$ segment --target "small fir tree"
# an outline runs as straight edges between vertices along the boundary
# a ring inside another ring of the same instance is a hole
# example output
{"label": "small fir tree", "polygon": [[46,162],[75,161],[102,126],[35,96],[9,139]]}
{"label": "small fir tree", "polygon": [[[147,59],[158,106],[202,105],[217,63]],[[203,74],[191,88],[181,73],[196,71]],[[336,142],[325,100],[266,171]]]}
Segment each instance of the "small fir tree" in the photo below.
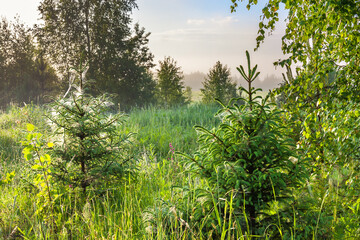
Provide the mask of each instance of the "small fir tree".
{"label": "small fir tree", "polygon": [[215,101],[216,98],[223,102],[228,102],[232,98],[237,97],[236,88],[236,83],[232,82],[230,75],[230,70],[225,64],[225,66],[220,63],[220,61],[217,61],[213,68],[211,68],[205,79],[203,83],[203,89],[201,89],[202,95],[203,95],[202,100],[205,103],[210,103]]}
{"label": "small fir tree", "polygon": [[157,70],[158,82],[158,95],[160,102],[169,105],[184,104],[186,100],[185,96],[183,91],[184,87],[183,79],[184,77],[180,67],[177,66],[177,62],[173,59],[167,56],[163,61],[159,61],[159,69]]}
{"label": "small fir tree", "polygon": [[65,182],[73,187],[81,187],[84,193],[85,193],[88,186],[114,178],[120,179],[132,171],[132,158],[126,155],[124,149],[126,145],[129,135],[121,135],[118,129],[118,125],[124,123],[124,115],[120,114],[111,114],[108,109],[112,104],[108,97],[104,95],[97,97],[93,97],[84,93],[84,79],[85,73],[80,73],[80,83],[77,87],[63,98],[56,100],[53,104],[52,114],[49,117],[54,127],[54,136],[57,140],[54,148],[58,157],[55,163],[55,168],[58,170],[53,173],[57,178]]}
{"label": "small fir tree", "polygon": [[[248,75],[241,65],[238,69],[248,84],[248,89],[239,88],[248,95],[248,99],[243,98],[244,105],[236,105],[237,98],[231,101],[232,105],[226,106],[223,102],[218,101],[222,106],[217,115],[223,122],[211,131],[200,126],[195,127],[199,134],[198,141],[200,146],[198,151],[193,157],[183,154],[188,170],[208,183],[209,189],[197,189],[196,195],[202,206],[195,207],[194,217],[202,219],[204,215],[211,216],[204,226],[203,230],[221,233],[221,225],[225,222],[227,204],[233,204],[229,208],[237,209],[232,213],[238,223],[242,223],[249,222],[251,234],[261,233],[262,224],[267,224],[264,220],[266,210],[273,204],[280,200],[291,200],[290,190],[299,185],[305,176],[302,159],[297,159],[296,149],[293,140],[288,136],[287,131],[288,126],[284,118],[284,114],[267,101],[269,97],[254,96],[259,89],[255,89],[250,85],[260,73],[256,73],[257,66],[251,69],[249,55],[246,51],[248,62]],[[248,220],[243,221],[244,212]],[[224,230],[232,226],[222,226]],[[220,228],[213,229],[214,226],[220,226]],[[204,213],[206,208],[208,212]],[[263,222],[259,223],[261,218]]]}

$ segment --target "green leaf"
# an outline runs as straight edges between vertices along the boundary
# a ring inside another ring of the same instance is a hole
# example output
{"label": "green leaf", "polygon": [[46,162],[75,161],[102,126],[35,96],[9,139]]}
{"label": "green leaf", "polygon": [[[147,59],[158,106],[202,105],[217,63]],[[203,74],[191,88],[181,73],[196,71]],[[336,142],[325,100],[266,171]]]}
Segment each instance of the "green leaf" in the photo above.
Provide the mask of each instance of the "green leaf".
{"label": "green leaf", "polygon": [[27,124],[27,131],[31,132],[34,131],[35,127],[35,126],[31,124]]}
{"label": "green leaf", "polygon": [[31,167],[31,168],[35,170],[40,170],[44,168],[40,165],[36,164]]}

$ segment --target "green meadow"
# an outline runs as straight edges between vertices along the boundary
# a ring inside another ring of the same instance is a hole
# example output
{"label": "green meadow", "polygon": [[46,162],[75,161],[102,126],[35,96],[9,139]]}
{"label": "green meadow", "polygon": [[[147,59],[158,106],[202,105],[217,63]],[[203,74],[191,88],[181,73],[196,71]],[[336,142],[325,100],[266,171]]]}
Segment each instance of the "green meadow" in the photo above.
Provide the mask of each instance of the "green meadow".
{"label": "green meadow", "polygon": [[[355,183],[358,173],[355,168],[338,169],[330,174],[324,172],[317,176],[308,178],[308,183],[292,190],[296,200],[291,206],[276,204],[276,195],[271,206],[270,215],[272,220],[263,219],[267,224],[262,234],[251,235],[247,224],[231,217],[232,213],[242,209],[236,209],[235,204],[228,203],[218,224],[207,226],[210,217],[191,221],[196,217],[194,210],[200,200],[191,196],[192,190],[207,186],[208,182],[190,175],[182,162],[182,157],[176,154],[177,151],[192,155],[198,149],[197,134],[193,126],[202,125],[210,129],[220,124],[220,119],[215,116],[220,106],[194,103],[187,106],[164,108],[149,107],[144,109],[135,109],[127,114],[125,123],[117,130],[124,133],[132,133],[128,150],[136,163],[136,173],[129,178],[107,183],[100,190],[95,187],[89,188],[85,197],[79,188],[64,187],[54,203],[55,213],[56,234],[53,233],[46,216],[42,215],[37,196],[39,190],[33,184],[34,173],[22,153],[23,146],[19,143],[26,138],[26,127],[29,122],[36,127],[36,131],[42,133],[44,138],[50,141],[51,131],[46,116],[47,108],[30,105],[23,107],[11,107],[0,115],[0,166],[2,179],[11,172],[15,173],[14,177],[0,186],[0,238],[5,239],[180,239],[325,239],[331,236],[341,239],[347,235],[349,240],[359,237],[360,201],[357,196]],[[286,209],[285,214],[279,214],[281,209]]]}

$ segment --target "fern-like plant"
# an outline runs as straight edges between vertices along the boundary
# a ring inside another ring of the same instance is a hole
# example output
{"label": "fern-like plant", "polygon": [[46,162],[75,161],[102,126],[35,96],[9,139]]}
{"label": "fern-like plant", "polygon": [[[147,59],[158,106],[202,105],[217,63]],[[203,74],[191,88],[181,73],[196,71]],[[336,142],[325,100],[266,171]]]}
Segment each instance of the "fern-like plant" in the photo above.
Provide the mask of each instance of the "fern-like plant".
{"label": "fern-like plant", "polygon": [[[244,227],[248,221],[249,231],[253,234],[258,233],[261,226],[260,221],[264,219],[264,214],[271,204],[280,199],[288,199],[290,195],[290,190],[298,185],[305,175],[300,160],[297,155],[294,143],[286,134],[287,125],[283,113],[273,105],[268,103],[268,97],[263,98],[255,93],[260,89],[254,89],[251,84],[259,74],[256,70],[258,65],[251,69],[249,52],[246,52],[248,63],[248,74],[241,65],[238,70],[247,82],[249,89],[239,88],[249,96],[243,99],[244,105],[235,104],[240,99],[233,99],[231,106],[227,106],[218,101],[222,106],[217,115],[222,121],[220,125],[211,130],[199,126],[195,127],[199,134],[198,139],[199,149],[193,157],[183,154],[188,169],[195,176],[205,179],[209,187],[198,193],[199,201],[203,203],[198,212],[202,212],[207,209],[207,216],[213,215],[214,220],[212,226],[220,226],[224,222],[228,222],[223,219],[226,215],[225,204],[231,202],[235,210],[233,214]],[[244,211],[246,216],[246,220],[242,219]],[[221,228],[216,230],[220,236]]]}

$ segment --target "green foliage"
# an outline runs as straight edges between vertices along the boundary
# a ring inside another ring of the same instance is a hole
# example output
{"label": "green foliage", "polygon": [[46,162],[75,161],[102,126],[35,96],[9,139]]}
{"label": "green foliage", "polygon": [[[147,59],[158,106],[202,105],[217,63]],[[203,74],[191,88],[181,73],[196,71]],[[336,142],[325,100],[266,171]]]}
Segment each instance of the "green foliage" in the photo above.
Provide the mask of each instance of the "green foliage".
{"label": "green foliage", "polygon": [[11,183],[11,182],[15,175],[15,171],[10,172],[12,173],[6,173],[6,176],[4,178],[0,178],[0,185],[7,184]]}
{"label": "green foliage", "polygon": [[59,196],[55,188],[54,187],[55,183],[51,175],[52,174],[51,159],[50,155],[42,152],[45,147],[52,148],[54,144],[50,142],[46,142],[42,137],[42,134],[35,132],[35,126],[31,124],[27,124],[27,131],[29,132],[26,137],[26,140],[21,142],[24,148],[23,153],[25,159],[30,165],[32,170],[36,173],[33,177],[32,181],[32,185],[36,188],[37,192],[36,197],[36,203],[37,209],[35,213],[39,218],[44,219],[51,229],[52,233],[56,239],[57,229],[55,218],[55,211],[54,206],[56,200]]}
{"label": "green foliage", "polygon": [[[322,102],[321,108],[326,111],[337,111],[333,103],[339,101],[350,101],[359,102],[358,95],[358,82],[360,70],[359,42],[360,38],[360,30],[358,22],[358,15],[360,8],[357,0],[335,1],[302,1],[276,0],[268,2],[263,10],[263,18],[259,25],[259,34],[257,40],[257,47],[263,41],[267,30],[272,31],[278,19],[278,12],[281,2],[287,11],[288,9],[287,28],[282,42],[283,53],[289,54],[289,58],[278,62],[278,64],[291,66],[292,63],[300,62],[302,67],[297,69],[298,76],[285,83],[280,91],[286,96],[287,108],[294,112],[304,111],[305,115],[312,112],[317,106],[318,101]],[[258,1],[249,0],[248,8]],[[237,0],[232,0],[235,8]]]}
{"label": "green foliage", "polygon": [[[219,124],[219,118],[212,118],[220,106],[191,105],[162,109],[151,108],[141,109],[133,109],[129,114],[127,124],[118,126],[119,132],[138,132],[133,137],[131,151],[137,160],[137,172],[135,181],[131,178],[121,182],[111,181],[106,183],[106,190],[100,192],[95,189],[87,188],[87,196],[85,200],[80,189],[63,185],[58,180],[54,186],[61,195],[55,202],[56,221],[59,239],[180,239],[206,239],[211,238],[256,239],[247,228],[246,217],[247,211],[243,204],[239,208],[234,203],[238,195],[235,190],[228,193],[227,198],[219,201],[216,192],[205,192],[200,189],[210,189],[206,181],[186,172],[179,156],[173,155],[173,150],[192,154],[197,148],[196,133],[192,126],[198,124],[210,129]],[[290,189],[295,201],[282,201],[281,196],[276,196],[277,204],[274,200],[260,214],[261,225],[269,227],[260,234],[264,239],[328,239],[359,238],[359,202],[358,198],[359,180],[359,168],[353,164],[346,164],[329,172],[327,168],[318,169],[318,174],[312,173],[307,185],[301,188]],[[50,227],[36,212],[38,208],[36,204],[38,190],[32,186],[35,175],[40,172],[32,169],[30,163],[17,156],[22,152],[16,143],[24,137],[25,122],[30,122],[37,126],[38,131],[44,134],[42,138],[52,133],[43,115],[49,109],[28,105],[21,108],[13,106],[0,115],[0,166],[3,180],[6,173],[16,172],[11,182],[0,186],[0,238],[7,238],[11,235],[31,239],[43,239],[50,237]],[[351,129],[356,113],[356,105],[343,106],[343,124],[337,126],[340,130],[332,133],[349,132],[349,137],[341,141],[357,143],[352,137],[359,127]],[[347,148],[342,151],[339,159],[351,154],[356,163],[356,144],[353,149]],[[329,115],[328,123],[334,126],[338,123]],[[57,161],[56,155],[51,153],[52,163]],[[332,135],[334,143],[339,135]],[[312,165],[306,169],[310,175]],[[216,218],[215,207],[220,214]],[[290,132],[298,130],[287,127]],[[201,205],[208,199],[208,205]],[[196,198],[202,193],[204,198]],[[168,147],[170,142],[174,148]],[[47,145],[43,149],[46,154]]]}
{"label": "green foliage", "polygon": [[[11,172],[15,170],[17,165],[23,161],[22,151],[22,147],[20,142],[23,138],[23,129],[26,129],[26,124],[30,123],[34,125],[39,126],[39,131],[44,132],[48,131],[48,126],[46,126],[46,120],[43,116],[45,111],[44,108],[33,104],[29,104],[22,107],[18,107],[14,105],[12,105],[8,108],[6,112],[1,112],[0,115],[0,170],[2,166],[6,166],[9,164],[10,167],[7,172]],[[4,170],[4,175],[6,172]]]}
{"label": "green foliage", "polygon": [[[279,11],[280,7],[284,7],[288,12],[287,25],[286,32],[283,38],[283,49],[284,53],[290,54],[289,59],[281,63],[289,63],[295,61],[300,61],[304,66],[313,65],[313,69],[324,70],[325,64],[330,62],[330,65],[342,65],[348,74],[359,74],[349,72],[350,69],[356,69],[356,63],[359,63],[359,56],[356,54],[359,50],[359,32],[358,15],[360,8],[357,0],[331,1],[273,0],[267,2],[262,11],[262,19],[259,24],[259,28],[257,40],[257,48],[263,42],[267,31],[274,31],[276,22],[279,21]],[[232,0],[232,11],[235,11],[238,6],[237,2],[248,2],[247,8],[250,9],[252,5],[258,4],[257,0]],[[340,64],[341,60],[348,64]]]}
{"label": "green foliage", "polygon": [[60,71],[65,88],[71,78],[71,67],[80,65],[84,62],[88,63],[89,69],[86,77],[94,82],[90,93],[96,94],[103,93],[116,94],[116,101],[121,103],[124,108],[136,105],[141,106],[154,98],[155,83],[150,74],[150,69],[153,65],[153,56],[147,46],[149,34],[137,24],[131,30],[131,11],[137,6],[134,0],[125,1],[121,0],[101,1],[96,0],[74,1],[51,1],[45,0],[40,3],[39,9],[41,18],[45,23],[37,29],[37,35],[41,44],[52,59],[52,63],[56,65]]}
{"label": "green foliage", "polygon": [[202,95],[203,95],[202,100],[205,103],[210,103],[215,101],[215,99],[219,99],[222,102],[227,102],[231,99],[237,97],[236,88],[236,83],[232,82],[230,76],[230,69],[225,65],[224,67],[218,60],[216,63],[207,75],[203,84],[204,89],[201,89]]}
{"label": "green foliage", "polygon": [[[260,23],[257,41],[257,48],[264,39],[266,30],[273,31],[278,20],[278,10],[282,2],[288,11],[287,25],[282,47],[283,51],[289,57],[276,63],[287,67],[289,73],[281,87],[277,92],[281,98],[281,106],[289,112],[296,123],[293,136],[298,142],[298,148],[303,149],[306,156],[312,160],[312,175],[310,186],[317,185],[320,195],[327,196],[323,206],[329,205],[329,209],[319,209],[324,212],[318,215],[318,225],[323,232],[315,231],[315,237],[342,238],[347,234],[352,237],[357,236],[358,232],[352,227],[354,222],[358,223],[357,212],[349,213],[346,209],[355,209],[357,197],[351,198],[345,191],[350,193],[358,189],[359,180],[357,175],[358,167],[359,132],[357,131],[359,124],[359,77],[360,69],[359,42],[360,38],[359,17],[360,6],[358,0],[334,1],[299,1],[277,0],[268,2],[263,10],[263,17]],[[304,196],[299,204],[309,218],[315,217],[308,212],[318,208],[319,204],[315,199],[312,192],[303,191]],[[339,168],[353,173],[346,176],[347,181],[339,181],[333,192],[333,174],[339,172]],[[301,66],[296,69],[297,76],[293,77],[289,70],[292,65],[298,61]],[[257,1],[249,0],[248,8]],[[342,215],[346,211],[352,218]],[[330,226],[332,231],[323,230]],[[340,197],[345,204],[339,204]],[[237,1],[232,0],[234,8]],[[344,232],[339,229],[349,229]],[[304,232],[309,231],[309,226]]]}
{"label": "green foliage", "polygon": [[11,103],[29,103],[33,101],[40,103],[46,102],[46,95],[52,95],[56,94],[57,81],[57,77],[53,68],[48,65],[45,56],[39,53],[32,35],[31,29],[27,28],[22,22],[21,24],[18,18],[13,22],[9,22],[4,18],[0,23],[0,107],[4,108]]}
{"label": "green foliage", "polygon": [[[53,128],[49,129],[42,114],[46,110],[30,105],[20,108],[12,106],[0,118],[0,238],[48,239],[57,237],[61,239],[239,239],[265,238],[284,239],[358,239],[360,222],[359,132],[360,123],[359,94],[359,5],[357,0],[328,1],[270,0],[264,7],[257,40],[258,48],[268,32],[274,29],[282,2],[288,11],[287,28],[283,41],[283,51],[290,57],[277,63],[287,67],[288,73],[279,92],[278,104],[282,111],[256,95],[257,90],[252,88],[257,75],[256,68],[251,68],[248,52],[248,72],[241,66],[237,69],[248,83],[248,90],[242,89],[249,97],[242,106],[219,97],[222,108],[215,119],[209,117],[218,109],[214,106],[192,105],[161,109],[149,108],[131,110],[129,124],[122,125],[123,119],[120,114],[110,115],[108,98],[104,96],[93,98],[85,94],[83,86],[54,103]],[[56,81],[54,71],[46,61],[50,53],[67,83],[70,78],[70,67],[85,61],[89,63],[88,77],[94,84],[85,93],[108,92],[118,94],[116,101],[121,102],[121,108],[153,101],[155,83],[149,71],[153,57],[147,46],[149,33],[137,25],[131,31],[129,14],[136,1],[52,1],[44,0],[39,8],[45,23],[36,34],[47,52],[36,49],[29,30],[18,23],[12,24],[2,21],[0,32],[0,96],[2,102],[38,100],[43,103],[45,94],[52,95]],[[30,125],[24,151],[26,163],[19,158],[20,147],[17,143],[23,134],[21,130],[27,122],[37,125],[43,134],[53,133],[55,155],[46,155],[47,143]],[[174,151],[192,153],[197,146],[192,125],[197,125],[199,149],[195,156],[180,162]],[[128,135],[123,133],[137,132],[132,145],[128,149],[126,142]],[[295,77],[290,72],[293,62],[301,62]],[[138,168],[136,181],[127,175],[134,167]],[[304,174],[304,157],[312,160]],[[248,0],[248,8],[261,1]],[[176,91],[174,95],[185,95],[182,87]],[[240,1],[232,0],[234,11]],[[307,177],[306,186],[299,184]],[[81,191],[86,189],[86,199]],[[133,162],[133,155],[139,161]]]}
{"label": "green foliage", "polygon": [[[250,97],[244,100],[245,104],[240,106],[236,104],[228,107],[219,101],[223,108],[217,114],[221,119],[221,124],[212,130],[197,125],[196,129],[199,133],[198,141],[200,145],[197,153],[192,157],[183,154],[188,168],[194,175],[206,180],[209,185],[208,189],[197,196],[205,200],[202,207],[208,211],[215,210],[213,213],[218,225],[225,219],[226,204],[233,202],[238,211],[233,212],[238,221],[243,214],[240,210],[243,205],[249,222],[252,233],[260,233],[260,228],[264,229],[267,225],[265,218],[272,204],[291,199],[291,191],[299,185],[306,177],[304,170],[303,160],[297,155],[294,143],[287,133],[288,126],[284,113],[267,102],[267,98],[263,99],[259,96],[253,98],[257,90],[251,87],[251,83],[258,75],[255,67],[251,69],[249,55],[247,51],[249,73],[247,75],[241,65],[239,70],[249,84],[249,90],[242,89]],[[201,207],[197,210],[202,212]]]}
{"label": "green foliage", "polygon": [[[360,34],[358,15],[360,8],[357,0],[337,1],[299,1],[277,0],[268,2],[263,10],[263,18],[259,25],[259,34],[257,40],[257,47],[264,39],[266,30],[272,31],[278,19],[278,11],[281,3],[285,4],[288,13],[286,33],[283,38],[283,52],[290,55],[288,59],[282,60],[277,63],[290,69],[292,63],[301,62],[301,68],[297,68],[297,76],[293,78],[291,73],[277,92],[284,102],[283,107],[289,111],[298,122],[298,128],[301,132],[301,147],[305,149],[315,164],[324,164],[331,168],[337,161],[340,165],[351,162],[354,157],[346,158],[337,158],[338,154],[343,152],[341,148],[348,149],[354,146],[352,142],[348,147],[349,141],[342,141],[347,135],[337,131],[337,126],[343,125],[343,118],[348,120],[349,116],[344,116],[343,108],[348,105],[354,106],[359,102],[358,93],[360,66],[359,46]],[[334,138],[330,135],[334,133],[340,137],[335,139],[338,143],[333,142]],[[249,0],[249,6],[258,2]],[[355,128],[357,124],[353,124],[349,129]],[[329,121],[330,117],[337,121]],[[352,106],[351,111],[357,111]],[[231,1],[236,4],[236,0]]]}
{"label": "green foliage", "polygon": [[160,104],[175,105],[184,104],[186,100],[183,92],[184,84],[182,80],[184,77],[180,67],[177,66],[177,62],[173,59],[169,57],[165,57],[164,61],[159,61],[159,69],[157,70],[158,88],[158,95]]}
{"label": "green foliage", "polygon": [[193,93],[192,95],[192,90],[190,86],[187,86],[185,87],[184,96],[188,103],[191,103],[193,96],[192,98]]}
{"label": "green foliage", "polygon": [[[69,96],[55,101],[52,105],[51,113],[48,117],[53,125],[53,136],[56,140],[54,149],[58,157],[54,163],[56,166],[55,176],[75,188],[80,186],[85,193],[88,186],[101,183],[105,185],[98,187],[106,187],[106,181],[100,180],[118,179],[122,179],[129,173],[133,171],[133,167],[134,161],[131,156],[126,153],[126,146],[130,134],[124,135],[117,131],[117,127],[124,122],[124,115],[120,113],[116,114],[111,114],[108,109],[112,104],[108,97],[104,95],[97,97],[93,97],[85,94],[82,87],[76,87],[75,91],[71,92]],[[83,76],[80,76],[80,86],[83,86]]]}

